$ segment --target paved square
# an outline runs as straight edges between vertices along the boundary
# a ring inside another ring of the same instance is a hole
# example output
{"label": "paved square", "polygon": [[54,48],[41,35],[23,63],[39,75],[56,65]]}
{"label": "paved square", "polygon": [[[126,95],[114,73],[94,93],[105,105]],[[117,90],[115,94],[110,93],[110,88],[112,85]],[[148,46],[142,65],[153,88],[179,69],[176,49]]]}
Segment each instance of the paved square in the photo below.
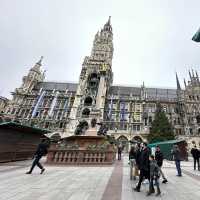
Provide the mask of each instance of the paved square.
{"label": "paved square", "polygon": [[31,161],[28,161],[3,164],[0,165],[0,200],[121,200],[139,200],[148,198],[149,199],[178,200],[196,200],[200,199],[200,172],[193,170],[192,162],[182,162],[183,170],[183,177],[176,177],[176,170],[173,162],[165,162],[164,167],[164,171],[169,181],[166,185],[161,183],[162,196],[158,197],[152,196],[146,198],[146,192],[148,189],[148,184],[143,184],[140,193],[134,192],[132,189],[138,181],[130,181],[129,176],[129,168],[127,156],[124,156],[123,163],[116,161],[116,164],[112,166],[94,167],[76,167],[50,166],[46,165],[46,170],[44,174],[40,175],[40,170],[36,168],[33,174],[27,176],[25,173],[29,168]]}

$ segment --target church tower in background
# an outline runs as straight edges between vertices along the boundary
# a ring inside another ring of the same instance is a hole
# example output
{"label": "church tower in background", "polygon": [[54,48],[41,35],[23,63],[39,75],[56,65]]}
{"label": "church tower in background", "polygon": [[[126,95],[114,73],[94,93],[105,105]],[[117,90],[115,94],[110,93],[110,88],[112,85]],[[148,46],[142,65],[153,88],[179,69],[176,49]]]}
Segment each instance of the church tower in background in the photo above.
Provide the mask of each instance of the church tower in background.
{"label": "church tower in background", "polygon": [[79,121],[84,120],[90,123],[91,119],[95,118],[98,122],[103,121],[106,96],[110,86],[111,86],[113,79],[112,67],[113,49],[113,36],[111,22],[111,17],[109,17],[108,21],[101,30],[96,33],[93,43],[92,51],[90,56],[86,56],[83,63],[81,72],[73,106],[70,114],[69,121],[70,119],[66,132],[72,134],[73,134],[76,127]]}

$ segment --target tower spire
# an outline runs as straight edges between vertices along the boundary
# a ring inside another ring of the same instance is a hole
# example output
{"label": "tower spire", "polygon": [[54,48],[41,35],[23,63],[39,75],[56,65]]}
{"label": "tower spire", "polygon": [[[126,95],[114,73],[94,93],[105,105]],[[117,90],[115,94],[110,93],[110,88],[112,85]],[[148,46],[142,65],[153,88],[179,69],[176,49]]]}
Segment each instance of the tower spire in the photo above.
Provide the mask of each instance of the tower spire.
{"label": "tower spire", "polygon": [[109,31],[112,32],[111,20],[111,16],[110,15],[108,20],[104,26],[103,30],[105,31]]}
{"label": "tower spire", "polygon": [[177,90],[181,90],[180,82],[179,81],[178,76],[176,71],[176,80],[177,86]]}
{"label": "tower spire", "polygon": [[41,66],[42,65],[42,61],[44,57],[42,55],[40,59],[36,64],[37,64]]}

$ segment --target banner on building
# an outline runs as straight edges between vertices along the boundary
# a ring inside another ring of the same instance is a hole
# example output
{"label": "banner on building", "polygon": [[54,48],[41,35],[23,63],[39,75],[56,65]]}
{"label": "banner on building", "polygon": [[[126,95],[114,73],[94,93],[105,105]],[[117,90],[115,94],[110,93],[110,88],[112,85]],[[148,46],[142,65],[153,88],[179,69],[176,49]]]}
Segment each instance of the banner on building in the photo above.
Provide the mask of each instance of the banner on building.
{"label": "banner on building", "polygon": [[59,94],[58,90],[55,95],[51,104],[50,110],[49,110],[48,114],[51,118],[52,117],[55,106],[56,106],[57,100]]}
{"label": "banner on building", "polygon": [[34,107],[32,114],[32,118],[34,118],[35,117],[38,110],[39,105],[40,106],[45,95],[45,91],[44,90],[43,92],[41,87],[39,94],[39,96]]}

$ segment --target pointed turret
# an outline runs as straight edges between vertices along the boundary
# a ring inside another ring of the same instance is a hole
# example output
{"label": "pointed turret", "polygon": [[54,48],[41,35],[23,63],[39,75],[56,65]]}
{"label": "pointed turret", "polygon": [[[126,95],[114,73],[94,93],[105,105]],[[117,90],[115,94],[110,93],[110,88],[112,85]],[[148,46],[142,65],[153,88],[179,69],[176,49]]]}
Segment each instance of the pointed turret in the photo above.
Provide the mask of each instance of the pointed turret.
{"label": "pointed turret", "polygon": [[187,83],[186,85],[186,81],[184,77],[184,83],[186,89]]}
{"label": "pointed turret", "polygon": [[177,86],[177,90],[181,90],[181,88],[180,84],[177,73],[176,74],[176,80]]}
{"label": "pointed turret", "polygon": [[31,70],[35,71],[39,73],[40,73],[40,68],[42,65],[43,56],[41,56],[40,60],[37,62],[36,63],[32,68]]}
{"label": "pointed turret", "polygon": [[192,80],[192,76],[190,70],[189,71],[190,80]]}
{"label": "pointed turret", "polygon": [[109,18],[107,22],[104,26],[103,30],[105,31],[109,31],[112,32],[111,20],[111,16],[109,16]]}
{"label": "pointed turret", "polygon": [[44,57],[42,55],[40,59],[36,64],[41,66],[42,65],[42,61]]}
{"label": "pointed turret", "polygon": [[196,75],[196,79],[198,83],[200,83],[198,73],[199,72],[195,71]]}

